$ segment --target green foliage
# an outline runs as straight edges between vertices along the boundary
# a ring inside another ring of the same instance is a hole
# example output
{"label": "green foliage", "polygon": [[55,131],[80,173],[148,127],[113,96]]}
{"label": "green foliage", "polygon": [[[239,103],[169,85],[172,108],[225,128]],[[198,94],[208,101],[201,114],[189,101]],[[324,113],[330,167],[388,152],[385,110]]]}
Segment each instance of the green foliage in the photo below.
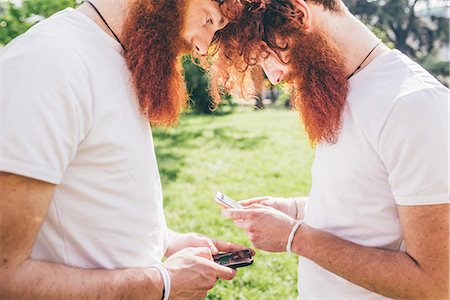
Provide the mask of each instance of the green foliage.
{"label": "green foliage", "polygon": [[450,66],[449,62],[441,61],[437,59],[436,60],[436,55],[433,53],[429,53],[431,54],[428,54],[418,58],[419,61],[422,66],[430,72],[437,75],[448,76],[449,76],[450,72]]}
{"label": "green foliage", "polygon": [[374,32],[383,32],[383,40],[387,39],[394,44],[396,48],[402,51],[413,58],[430,53],[435,50],[443,44],[448,44],[449,40],[449,22],[445,17],[427,16],[419,16],[416,11],[418,4],[430,4],[430,1],[426,0],[366,0],[362,1],[358,0],[344,0],[351,12],[359,17],[366,25],[379,30]]}
{"label": "green foliage", "polygon": [[[257,113],[251,108],[241,108],[233,114],[229,114],[219,118],[213,115],[184,115],[177,128],[154,130],[154,139],[164,193],[165,213],[170,228],[182,232],[196,231],[214,237],[250,246],[247,236],[229,220],[221,217],[220,208],[213,201],[216,192],[221,191],[236,199],[265,195],[286,197],[307,195],[311,182],[310,170],[314,154],[300,123],[297,113],[290,110],[269,108]],[[240,269],[236,278],[232,282],[219,281],[218,285],[209,293],[207,299],[296,299],[297,257],[285,254],[274,254],[257,250],[254,265]]]}
{"label": "green foliage", "polygon": [[8,2],[0,2],[0,45],[5,45],[17,36],[26,31],[33,24],[27,22],[22,10],[13,4]]}
{"label": "green foliage", "polygon": [[185,57],[183,60],[183,66],[185,71],[185,75],[187,87],[189,93],[193,102],[192,105],[192,109],[198,113],[211,114],[211,99],[209,95],[209,84],[207,75],[205,71],[194,63],[190,57]]}
{"label": "green foliage", "polygon": [[74,0],[23,0],[23,8],[28,16],[37,15],[46,18],[50,16],[56,12],[68,7],[74,7],[78,5],[80,1]]}
{"label": "green foliage", "polygon": [[[185,78],[187,86],[188,92],[190,93],[191,103],[191,108],[195,113],[206,114],[212,114],[216,112],[213,106],[209,88],[209,78],[207,72],[193,62],[191,56],[185,56],[182,61],[185,74]],[[222,100],[223,104],[226,104],[218,107],[217,110],[218,113],[223,113],[226,106],[228,104],[227,108],[233,110],[234,106],[232,105],[232,101],[231,96],[225,95]]]}
{"label": "green foliage", "polygon": [[382,40],[384,44],[388,46],[389,48],[393,49],[395,48],[395,44],[391,41],[385,31],[384,31],[377,27],[372,27],[371,30],[378,38]]}
{"label": "green foliage", "polygon": [[[449,44],[450,32],[449,20],[442,14],[433,15],[440,10],[445,10],[445,7],[440,7],[428,0],[344,0],[350,11],[354,14],[371,29],[386,44],[391,48],[397,48],[421,64],[431,73],[439,78],[445,84],[449,75],[449,69],[448,62],[439,60],[436,54],[439,48]],[[434,12],[424,10],[418,13],[417,8],[418,4],[425,5],[430,5]]]}
{"label": "green foliage", "polygon": [[80,0],[23,0],[22,5],[18,6],[9,1],[0,0],[0,12],[0,44],[6,45],[10,41],[27,30],[38,21],[43,18],[47,18],[56,12],[68,7],[76,7],[80,2]]}

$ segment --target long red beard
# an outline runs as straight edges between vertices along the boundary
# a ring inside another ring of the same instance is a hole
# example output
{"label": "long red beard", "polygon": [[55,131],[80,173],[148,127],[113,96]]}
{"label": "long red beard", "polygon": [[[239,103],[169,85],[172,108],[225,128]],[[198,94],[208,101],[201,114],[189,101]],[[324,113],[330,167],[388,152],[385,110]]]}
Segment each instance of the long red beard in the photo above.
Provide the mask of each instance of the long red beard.
{"label": "long red beard", "polygon": [[326,37],[322,32],[315,30],[309,33],[301,33],[293,39],[292,47],[290,51],[291,56],[290,60],[291,72],[289,75],[289,81],[292,92],[292,100],[293,106],[300,112],[306,130],[312,143],[316,144],[320,142],[324,142],[332,144],[337,142],[339,133],[342,125],[342,116],[345,106],[349,88],[343,60],[339,50]]}
{"label": "long red beard", "polygon": [[132,80],[139,102],[141,111],[152,125],[167,126],[175,124],[180,114],[187,104],[188,98],[180,60],[180,56],[188,51],[188,46],[181,36],[185,9],[185,0],[136,0],[129,9],[123,31],[123,42],[125,49],[125,57],[131,74]]}

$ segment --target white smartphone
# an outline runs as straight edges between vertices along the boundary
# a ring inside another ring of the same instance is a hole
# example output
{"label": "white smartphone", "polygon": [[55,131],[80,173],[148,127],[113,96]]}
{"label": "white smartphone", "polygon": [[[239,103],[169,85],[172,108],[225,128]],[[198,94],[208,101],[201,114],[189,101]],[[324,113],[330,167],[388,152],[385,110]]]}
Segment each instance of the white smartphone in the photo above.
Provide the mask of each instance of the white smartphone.
{"label": "white smartphone", "polygon": [[242,209],[243,207],[236,201],[232,199],[224,194],[220,192],[217,192],[215,198],[216,202],[226,208],[238,209]]}

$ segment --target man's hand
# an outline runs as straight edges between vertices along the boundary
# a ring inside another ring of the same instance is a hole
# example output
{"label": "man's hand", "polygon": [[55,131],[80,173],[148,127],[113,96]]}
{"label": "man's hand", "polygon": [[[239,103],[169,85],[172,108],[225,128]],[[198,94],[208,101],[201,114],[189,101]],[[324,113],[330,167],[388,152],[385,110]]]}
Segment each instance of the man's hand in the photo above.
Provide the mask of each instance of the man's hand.
{"label": "man's hand", "polygon": [[228,252],[240,250],[249,248],[244,246],[207,237],[197,233],[179,233],[169,230],[169,235],[168,248],[166,252],[166,258],[181,250],[190,247],[204,247],[209,248],[213,255],[219,252]]}
{"label": "man's hand", "polygon": [[266,197],[258,197],[246,200],[243,200],[239,202],[243,207],[247,207],[254,204],[258,204],[270,207],[280,211],[294,219],[303,219],[304,215],[305,208],[307,203],[307,197],[295,198],[282,198],[270,197],[264,196]]}
{"label": "man's hand", "polygon": [[230,280],[236,275],[236,270],[222,266],[214,262],[212,258],[212,254],[209,247],[198,247],[196,248],[186,248],[176,253],[167,259],[165,265],[169,272],[171,279],[172,286],[170,296],[171,299],[201,299],[205,298],[208,291],[213,288],[218,278]]}
{"label": "man's hand", "polygon": [[255,247],[265,251],[276,252],[282,252],[286,251],[286,246],[290,232],[295,224],[295,219],[284,213],[276,209],[258,204],[254,204],[241,210],[233,209],[226,209],[222,210],[222,215],[229,218],[233,219],[237,226],[246,230],[249,238]]}

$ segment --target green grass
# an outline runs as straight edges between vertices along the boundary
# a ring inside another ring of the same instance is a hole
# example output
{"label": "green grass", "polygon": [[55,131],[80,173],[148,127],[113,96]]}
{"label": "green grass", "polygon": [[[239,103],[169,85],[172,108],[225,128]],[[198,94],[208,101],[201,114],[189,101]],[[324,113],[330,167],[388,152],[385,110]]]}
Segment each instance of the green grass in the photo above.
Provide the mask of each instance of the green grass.
{"label": "green grass", "polygon": [[[286,197],[307,195],[310,185],[310,170],[313,157],[313,153],[296,113],[283,109],[269,109],[262,111],[255,111],[249,108],[240,108],[234,113],[223,116],[209,116],[187,115],[183,116],[177,128],[165,130],[154,130],[154,138],[163,187],[166,218],[170,228],[180,232],[197,232],[214,237],[251,246],[245,233],[228,220],[221,216],[219,207],[213,201],[216,192],[221,191],[233,198],[240,199],[266,195]],[[208,295],[208,299],[296,299],[297,258],[284,253],[276,254],[258,251],[253,266],[240,269],[235,279],[229,282],[221,281]]]}

